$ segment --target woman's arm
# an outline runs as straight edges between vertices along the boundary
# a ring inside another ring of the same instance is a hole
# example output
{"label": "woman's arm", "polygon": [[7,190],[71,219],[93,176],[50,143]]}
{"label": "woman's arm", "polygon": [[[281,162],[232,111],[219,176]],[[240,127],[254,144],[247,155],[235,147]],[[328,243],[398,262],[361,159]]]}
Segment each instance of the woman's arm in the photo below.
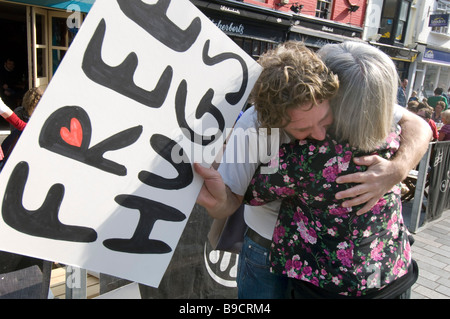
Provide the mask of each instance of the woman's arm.
{"label": "woman's arm", "polygon": [[4,103],[0,98],[0,114],[2,117],[16,128],[21,131],[23,131],[27,123],[23,121],[19,118],[17,116],[8,106],[4,104]]}

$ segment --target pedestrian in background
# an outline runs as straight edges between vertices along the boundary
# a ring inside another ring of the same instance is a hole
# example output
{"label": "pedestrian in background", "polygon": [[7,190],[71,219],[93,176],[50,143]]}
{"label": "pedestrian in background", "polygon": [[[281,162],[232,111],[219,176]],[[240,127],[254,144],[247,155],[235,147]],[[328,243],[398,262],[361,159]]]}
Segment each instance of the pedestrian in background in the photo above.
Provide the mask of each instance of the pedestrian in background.
{"label": "pedestrian in background", "polygon": [[408,84],[408,78],[407,80],[406,78],[402,80],[400,85],[398,86],[397,97],[397,102],[400,106],[405,107],[407,106],[407,101],[406,88]]}

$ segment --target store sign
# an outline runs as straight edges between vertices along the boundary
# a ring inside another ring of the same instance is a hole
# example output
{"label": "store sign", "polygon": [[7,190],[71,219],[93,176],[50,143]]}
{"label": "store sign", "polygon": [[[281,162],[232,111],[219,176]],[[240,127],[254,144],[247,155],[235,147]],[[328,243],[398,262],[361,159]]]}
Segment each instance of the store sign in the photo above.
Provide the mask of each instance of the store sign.
{"label": "store sign", "polygon": [[424,62],[430,62],[444,64],[450,64],[450,53],[438,50],[427,48],[426,47],[422,60]]}
{"label": "store sign", "polygon": [[214,19],[210,20],[221,30],[226,33],[229,33],[237,35],[244,35],[245,31],[245,27],[243,24],[239,23],[228,22],[224,22],[221,20],[215,21]]}
{"label": "store sign", "polygon": [[449,14],[432,14],[434,15],[430,15],[429,26],[430,27],[444,27],[448,26],[449,16]]}
{"label": "store sign", "polygon": [[233,126],[261,70],[260,66],[221,31],[188,0],[160,0],[149,3],[138,0],[97,0],[58,69],[0,176],[0,197],[2,201],[0,220],[0,250],[7,251],[75,266],[157,287],[169,263],[194,206],[203,181],[192,169],[193,161],[210,165],[223,148],[225,132]]}
{"label": "store sign", "polygon": [[331,22],[328,24],[322,24],[316,21],[311,21],[311,19],[304,17],[300,17],[298,25],[307,28],[324,32],[332,34],[355,38],[361,38],[362,34],[362,29],[358,27],[348,26],[344,26],[336,24],[331,24]]}
{"label": "store sign", "polygon": [[220,10],[227,12],[229,12],[235,14],[240,15],[241,13],[239,9],[229,7],[222,5],[220,6]]}
{"label": "store sign", "polygon": [[208,12],[207,14],[210,20],[222,31],[227,34],[231,36],[236,36],[240,37],[243,36],[247,38],[252,38],[260,40],[264,40],[276,42],[283,42],[284,32],[282,29],[268,27],[262,24],[249,23],[250,19],[244,19],[237,17],[233,15],[226,15],[221,12],[218,16],[217,12]]}

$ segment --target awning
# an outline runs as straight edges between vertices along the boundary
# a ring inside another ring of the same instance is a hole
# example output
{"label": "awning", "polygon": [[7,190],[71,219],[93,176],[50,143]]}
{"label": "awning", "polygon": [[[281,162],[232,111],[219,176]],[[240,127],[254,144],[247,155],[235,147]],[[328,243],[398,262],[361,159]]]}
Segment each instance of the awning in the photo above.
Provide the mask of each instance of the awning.
{"label": "awning", "polygon": [[402,61],[407,62],[414,62],[418,56],[419,52],[419,51],[415,49],[411,49],[406,47],[402,47],[384,44],[377,42],[369,41],[369,44],[376,47],[388,55],[389,55],[392,60]]}
{"label": "awning", "polygon": [[12,2],[26,4],[39,6],[67,10],[69,7],[69,10],[75,10],[83,12],[88,12],[91,8],[95,0],[80,0],[76,1],[68,0],[5,0],[8,2]]}
{"label": "awning", "polygon": [[355,40],[355,38],[348,37],[343,35],[325,32],[324,31],[314,30],[310,28],[299,26],[292,26],[290,29],[289,39],[294,40],[302,41],[308,46],[319,48],[328,43],[338,43],[350,40]]}

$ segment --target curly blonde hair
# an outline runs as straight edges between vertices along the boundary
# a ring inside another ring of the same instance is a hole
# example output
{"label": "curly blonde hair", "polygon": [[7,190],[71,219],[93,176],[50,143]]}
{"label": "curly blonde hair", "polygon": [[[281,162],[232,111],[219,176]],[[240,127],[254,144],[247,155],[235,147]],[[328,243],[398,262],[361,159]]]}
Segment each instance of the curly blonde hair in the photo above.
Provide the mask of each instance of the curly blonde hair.
{"label": "curly blonde hair", "polygon": [[42,90],[39,88],[30,88],[24,95],[22,104],[23,104],[24,109],[28,115],[29,116],[31,116],[43,94]]}
{"label": "curly blonde hair", "polygon": [[309,109],[324,100],[329,99],[335,95],[339,87],[339,83],[337,78],[326,66],[318,56],[301,42],[295,41],[288,41],[271,50],[270,50],[260,57],[259,62],[263,70],[254,87],[250,96],[250,103],[254,104],[258,116],[259,126],[265,128],[283,128],[291,121],[286,112],[289,109],[305,106]]}

